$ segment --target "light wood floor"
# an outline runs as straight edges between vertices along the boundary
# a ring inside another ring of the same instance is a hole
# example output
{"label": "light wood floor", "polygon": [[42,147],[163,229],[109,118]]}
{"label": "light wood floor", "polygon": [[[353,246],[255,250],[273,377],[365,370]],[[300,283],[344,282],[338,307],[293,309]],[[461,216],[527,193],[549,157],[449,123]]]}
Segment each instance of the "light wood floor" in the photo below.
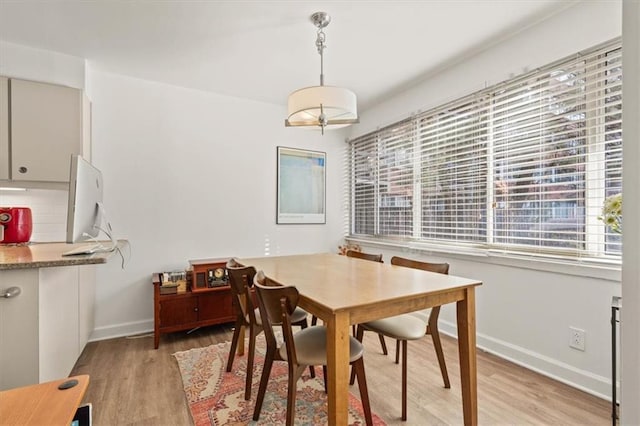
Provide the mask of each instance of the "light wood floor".
{"label": "light wood floor", "polygon": [[[93,425],[188,425],[192,423],[182,388],[181,377],[173,353],[231,340],[231,329],[227,326],[215,326],[196,330],[192,333],[175,333],[162,336],[159,349],[153,350],[153,337],[149,335],[107,340],[88,344],[71,374],[90,374],[90,383],[84,400],[93,404]],[[605,401],[530,371],[489,354],[477,351],[479,423],[486,425],[610,425],[610,404]],[[392,353],[388,356],[382,355],[376,335],[368,332],[365,336],[365,365],[372,410],[390,425],[462,424],[460,385],[456,340],[443,336],[443,343],[452,389],[444,389],[430,337],[409,343],[408,422],[400,422],[401,368],[393,362],[394,342],[386,341]],[[352,394],[360,395],[354,385]]]}

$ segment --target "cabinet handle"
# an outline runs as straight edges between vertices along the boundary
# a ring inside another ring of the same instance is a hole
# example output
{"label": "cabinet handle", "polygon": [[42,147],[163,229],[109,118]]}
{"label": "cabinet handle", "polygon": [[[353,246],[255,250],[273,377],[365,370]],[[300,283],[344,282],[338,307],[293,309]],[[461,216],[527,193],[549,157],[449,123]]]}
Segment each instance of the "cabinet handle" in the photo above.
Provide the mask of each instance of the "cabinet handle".
{"label": "cabinet handle", "polygon": [[21,174],[27,173],[28,169],[26,168],[28,167],[22,166],[18,168],[19,173],[23,173]]}
{"label": "cabinet handle", "polygon": [[3,292],[2,297],[7,298],[12,298],[18,296],[21,292],[21,288],[19,287],[11,287],[4,291],[4,294]]}
{"label": "cabinet handle", "polygon": [[198,312],[198,308],[196,306],[194,309],[194,312]]}

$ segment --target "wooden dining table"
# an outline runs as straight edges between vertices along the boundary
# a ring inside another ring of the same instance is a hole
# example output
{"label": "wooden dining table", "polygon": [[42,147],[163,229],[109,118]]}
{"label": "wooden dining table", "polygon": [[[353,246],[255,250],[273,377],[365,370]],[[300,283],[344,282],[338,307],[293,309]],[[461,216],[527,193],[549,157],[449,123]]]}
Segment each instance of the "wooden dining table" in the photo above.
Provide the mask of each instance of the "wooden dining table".
{"label": "wooden dining table", "polygon": [[317,254],[241,258],[237,261],[246,266],[251,265],[282,285],[296,286],[300,294],[299,306],[323,320],[327,328],[328,420],[329,425],[346,425],[348,417],[349,371],[349,340],[351,325],[456,302],[458,341],[464,425],[477,425],[477,391],[475,305],[475,288],[483,283],[476,280],[359,259],[329,253]]}

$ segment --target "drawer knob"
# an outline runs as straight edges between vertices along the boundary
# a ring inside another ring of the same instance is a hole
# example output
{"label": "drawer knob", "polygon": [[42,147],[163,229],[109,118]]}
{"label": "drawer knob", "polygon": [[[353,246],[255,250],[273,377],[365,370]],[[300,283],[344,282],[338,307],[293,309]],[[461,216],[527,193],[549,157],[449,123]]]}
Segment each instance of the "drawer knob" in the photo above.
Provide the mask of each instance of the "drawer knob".
{"label": "drawer knob", "polygon": [[19,173],[23,173],[21,174],[27,173],[28,169],[26,168],[28,167],[22,166],[18,168]]}

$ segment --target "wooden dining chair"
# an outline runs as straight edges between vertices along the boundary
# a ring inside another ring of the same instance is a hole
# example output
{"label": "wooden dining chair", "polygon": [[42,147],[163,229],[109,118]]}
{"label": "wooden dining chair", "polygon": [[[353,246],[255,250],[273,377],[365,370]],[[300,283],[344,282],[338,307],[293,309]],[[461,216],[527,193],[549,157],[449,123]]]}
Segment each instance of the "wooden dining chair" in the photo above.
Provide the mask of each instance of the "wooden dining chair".
{"label": "wooden dining chair", "polygon": [[[253,266],[242,266],[234,259],[230,259],[226,264],[232,296],[232,301],[236,317],[231,345],[226,367],[227,372],[231,372],[239,340],[242,326],[249,330],[249,346],[247,356],[247,362],[245,392],[244,399],[249,401],[251,392],[256,339],[263,329],[259,308],[255,305],[252,291],[253,281],[256,271]],[[308,312],[298,307],[291,315],[292,324],[300,326],[304,329],[308,326],[307,321]],[[315,370],[310,368],[311,375],[315,378]]]}
{"label": "wooden dining chair", "polygon": [[[348,250],[346,253],[346,256],[356,258],[372,261],[380,263],[383,263],[382,254],[370,254],[352,250]],[[378,335],[382,350],[384,355],[388,355],[388,350],[386,344],[383,334],[379,333]],[[356,335],[356,334],[355,324],[353,334]]]}
{"label": "wooden dining chair", "polygon": [[[258,422],[273,362],[274,361],[285,361],[288,365],[288,382],[286,426],[293,425],[295,416],[295,403],[297,382],[306,366],[322,365],[326,372],[327,358],[327,329],[323,326],[313,326],[299,331],[294,334],[291,327],[292,315],[296,308],[299,300],[299,291],[293,286],[282,286],[265,276],[262,271],[258,271],[254,278],[254,285],[256,289],[260,311],[262,317],[267,347],[264,365],[253,415],[253,420]],[[364,348],[362,344],[353,337],[350,337],[350,361],[358,381],[365,420],[367,425],[373,425],[363,359]],[[284,343],[279,347],[274,332],[274,326],[281,326]],[[325,390],[327,385],[325,371]]]}
{"label": "wooden dining chair", "polygon": [[382,254],[371,254],[352,250],[348,250],[346,253],[347,258],[348,257],[357,258],[376,262],[383,263],[382,256]]}
{"label": "wooden dining chair", "polygon": [[[445,388],[450,388],[450,384],[438,329],[438,318],[440,310],[440,305],[430,309],[427,325],[415,315],[405,314],[364,323],[358,325],[357,338],[362,343],[364,330],[372,331],[392,338],[396,340],[396,363],[399,363],[400,351],[402,354],[402,420],[407,421],[407,340],[419,340],[426,334],[430,334],[432,337]],[[424,262],[398,257],[392,257],[390,264],[444,274],[449,274],[449,263],[434,263]],[[352,373],[351,384],[355,381]]]}
{"label": "wooden dining chair", "polygon": [[[348,257],[358,258],[368,260],[376,262],[383,263],[382,254],[370,254],[352,250],[348,250],[345,255]],[[381,346],[382,344],[384,354],[387,355],[387,349],[386,344],[383,337],[381,337]],[[312,316],[311,325],[317,325],[317,316]],[[355,334],[355,328],[354,330],[354,336]]]}

